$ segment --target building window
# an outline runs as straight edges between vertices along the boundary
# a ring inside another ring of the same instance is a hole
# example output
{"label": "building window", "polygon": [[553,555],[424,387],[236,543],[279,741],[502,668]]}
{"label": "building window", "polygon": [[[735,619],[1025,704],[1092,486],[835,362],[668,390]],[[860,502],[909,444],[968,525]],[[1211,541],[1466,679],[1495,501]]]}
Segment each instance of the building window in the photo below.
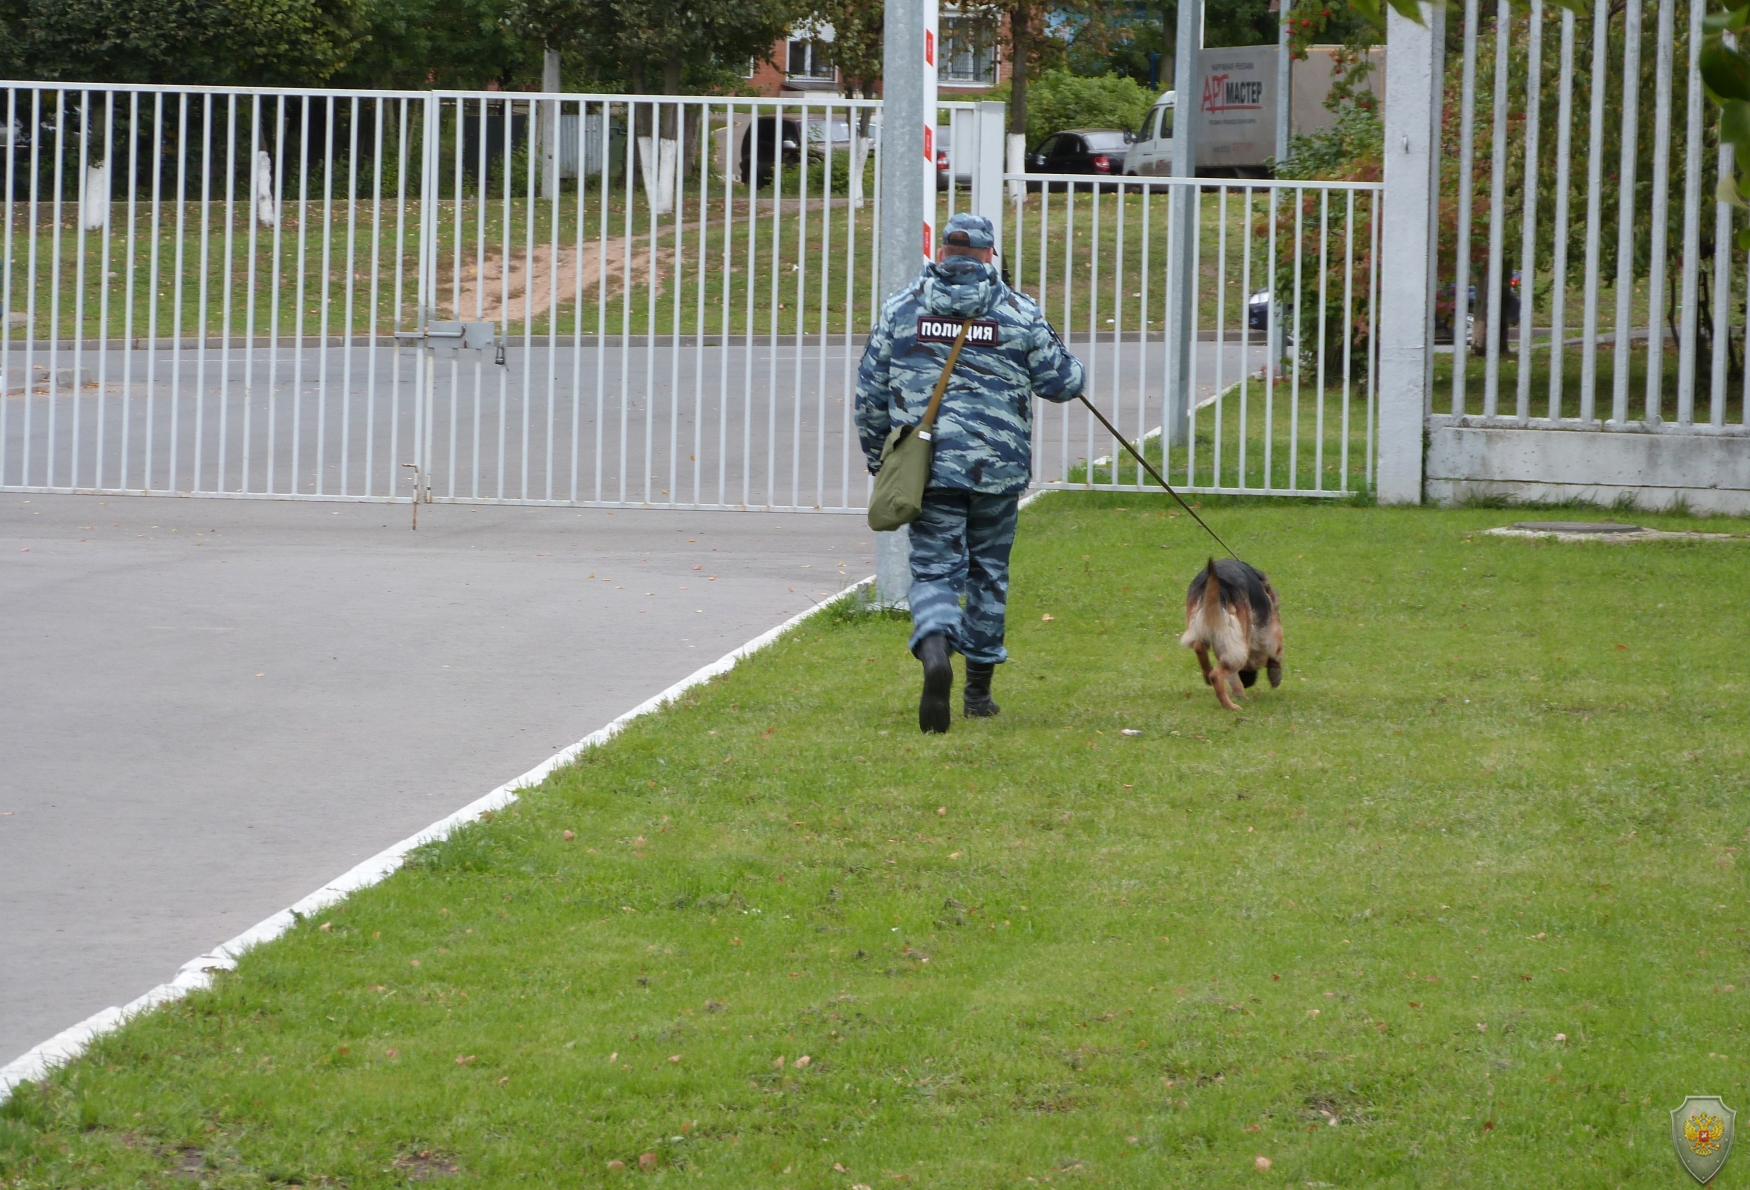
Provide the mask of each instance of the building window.
{"label": "building window", "polygon": [[990,86],[996,84],[996,26],[988,16],[943,14],[939,19],[939,36],[941,49],[938,67],[938,82],[945,84],[964,86]]}
{"label": "building window", "polygon": [[793,38],[787,42],[787,76],[792,79],[833,80],[834,72],[830,55],[830,43],[816,39],[801,39]]}

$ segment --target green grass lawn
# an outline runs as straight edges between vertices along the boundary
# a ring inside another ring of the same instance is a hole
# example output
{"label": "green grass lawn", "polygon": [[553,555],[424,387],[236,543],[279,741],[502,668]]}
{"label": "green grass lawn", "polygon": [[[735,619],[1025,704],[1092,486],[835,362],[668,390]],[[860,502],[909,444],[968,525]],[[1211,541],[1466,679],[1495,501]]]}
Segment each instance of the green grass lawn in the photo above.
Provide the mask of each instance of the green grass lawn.
{"label": "green grass lawn", "polygon": [[[1692,1092],[1743,1102],[1750,1077],[1750,910],[1741,859],[1747,828],[1746,542],[1568,546],[1480,536],[1512,512],[1204,503],[1222,533],[1274,579],[1287,623],[1287,681],[1224,714],[1178,644],[1181,592],[1207,546],[1161,495],[1054,495],[1023,514],[1010,607],[1014,660],[998,673],[1003,715],[926,739],[915,730],[916,673],[901,620],[846,614],[822,616],[481,823],[420,852],[405,871],[253,953],[213,988],[130,1025],[0,1110],[0,1182],[8,1186],[395,1186],[457,1168],[456,1185],[612,1186],[637,1178],[714,1187],[1681,1186],[1667,1113]],[[1638,516],[1643,523],[1742,531],[1745,523]],[[1742,1154],[1715,1184],[1750,1185]]]}

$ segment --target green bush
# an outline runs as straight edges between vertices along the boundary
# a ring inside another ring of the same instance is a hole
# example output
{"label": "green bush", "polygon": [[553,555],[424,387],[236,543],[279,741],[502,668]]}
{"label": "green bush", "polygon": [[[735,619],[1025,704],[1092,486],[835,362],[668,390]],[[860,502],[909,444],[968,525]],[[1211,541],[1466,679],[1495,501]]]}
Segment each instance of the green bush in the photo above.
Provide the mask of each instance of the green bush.
{"label": "green bush", "polygon": [[[1136,130],[1157,97],[1130,78],[1109,74],[1097,77],[1080,76],[1063,69],[1048,70],[1027,86],[1026,138],[1030,150],[1050,134],[1068,128],[1108,128]],[[994,90],[990,98],[1007,103],[1009,96],[1008,83]]]}

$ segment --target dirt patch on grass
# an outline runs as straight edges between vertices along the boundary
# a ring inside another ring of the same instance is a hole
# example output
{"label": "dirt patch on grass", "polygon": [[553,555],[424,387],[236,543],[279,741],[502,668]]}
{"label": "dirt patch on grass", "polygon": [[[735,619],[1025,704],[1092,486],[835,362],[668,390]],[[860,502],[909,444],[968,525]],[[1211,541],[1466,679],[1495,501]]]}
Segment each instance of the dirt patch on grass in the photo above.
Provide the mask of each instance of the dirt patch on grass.
{"label": "dirt patch on grass", "polygon": [[393,1168],[403,1173],[407,1180],[413,1182],[423,1182],[456,1175],[460,1172],[459,1166],[440,1153],[430,1150],[400,1155],[392,1162]]}
{"label": "dirt patch on grass", "polygon": [[[629,252],[624,240],[606,244],[587,242],[580,247],[538,245],[530,252],[514,251],[508,256],[488,255],[483,264],[465,261],[458,299],[453,308],[453,317],[461,320],[503,322],[507,312],[511,321],[540,317],[552,311],[555,295],[561,305],[575,298],[580,273],[586,300],[617,296],[627,289],[646,284],[651,277],[649,245],[634,241]],[[657,249],[656,293],[662,294],[668,265],[672,263],[673,250]]]}

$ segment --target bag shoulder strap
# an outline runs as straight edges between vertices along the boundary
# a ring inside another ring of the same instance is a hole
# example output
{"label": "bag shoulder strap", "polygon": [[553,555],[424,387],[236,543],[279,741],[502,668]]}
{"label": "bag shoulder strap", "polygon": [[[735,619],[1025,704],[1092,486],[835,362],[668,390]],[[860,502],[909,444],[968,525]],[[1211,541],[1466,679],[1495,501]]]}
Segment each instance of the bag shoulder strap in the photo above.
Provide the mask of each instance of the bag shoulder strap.
{"label": "bag shoulder strap", "polygon": [[952,372],[974,319],[968,316],[964,321],[941,372],[925,414],[919,425],[919,435],[926,435],[932,430]]}

